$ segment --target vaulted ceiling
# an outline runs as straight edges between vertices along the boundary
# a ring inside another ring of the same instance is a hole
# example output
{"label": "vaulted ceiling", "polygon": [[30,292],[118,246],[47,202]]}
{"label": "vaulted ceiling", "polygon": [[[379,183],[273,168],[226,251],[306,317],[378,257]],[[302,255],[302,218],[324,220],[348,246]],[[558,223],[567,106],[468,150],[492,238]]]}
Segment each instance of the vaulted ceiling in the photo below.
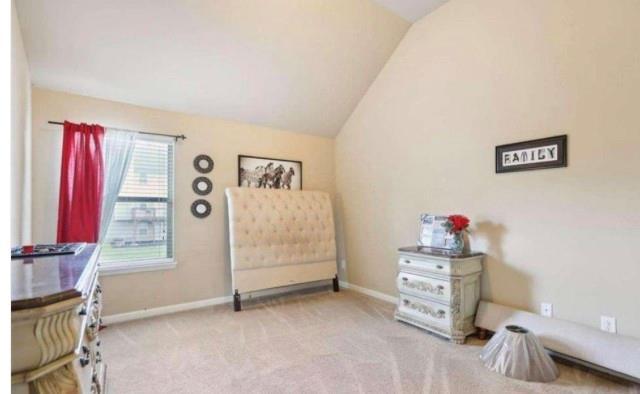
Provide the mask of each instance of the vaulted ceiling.
{"label": "vaulted ceiling", "polygon": [[385,7],[409,21],[414,22],[431,12],[449,0],[373,0],[376,2]]}
{"label": "vaulted ceiling", "polygon": [[[408,21],[385,8],[392,0],[337,0],[216,0],[161,1],[151,0],[21,0],[16,2],[34,85],[41,87],[150,107],[235,120],[306,133],[331,136],[337,133],[410,26]],[[421,2],[431,4],[442,0],[397,0],[396,4]]]}

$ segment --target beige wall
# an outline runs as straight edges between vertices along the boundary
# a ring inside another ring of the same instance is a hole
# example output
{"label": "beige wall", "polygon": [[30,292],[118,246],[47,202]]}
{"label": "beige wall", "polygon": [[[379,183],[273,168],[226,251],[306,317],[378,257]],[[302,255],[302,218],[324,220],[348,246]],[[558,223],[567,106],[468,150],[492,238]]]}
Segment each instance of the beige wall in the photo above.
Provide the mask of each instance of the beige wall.
{"label": "beige wall", "polygon": [[11,246],[30,242],[30,151],[31,129],[31,84],[29,68],[16,11],[12,1],[11,30],[11,160]]}
{"label": "beige wall", "polygon": [[[33,172],[34,178],[33,203],[34,241],[49,242],[55,241],[62,134],[61,126],[47,125],[48,120],[63,120],[93,122],[109,126],[147,131],[184,133],[189,139],[176,144],[175,216],[177,269],[103,277],[106,315],[222,296],[231,295],[225,216],[224,187],[237,185],[237,155],[242,154],[302,160],[304,189],[334,192],[334,139],[294,133],[233,122],[145,108],[114,102],[34,88],[33,93],[33,131],[34,137],[33,154]],[[210,155],[215,160],[215,168],[210,175],[215,188],[209,199],[213,207],[213,214],[205,219],[195,219],[190,212],[190,204],[197,198],[191,187],[192,180],[198,175],[192,165],[193,157],[202,153]]]}
{"label": "beige wall", "polygon": [[[616,316],[620,333],[640,337],[639,293],[640,267],[636,246],[640,238],[640,27],[640,2],[636,0],[530,0],[453,0],[413,25],[336,139],[337,200],[343,202],[349,279],[352,283],[394,295],[395,248],[416,242],[418,215],[423,212],[468,214],[473,222],[472,249],[487,251],[482,297],[537,312],[540,302],[553,302],[556,317],[598,327],[600,315]],[[569,168],[502,174],[494,174],[494,149],[496,145],[555,135],[569,134]]]}

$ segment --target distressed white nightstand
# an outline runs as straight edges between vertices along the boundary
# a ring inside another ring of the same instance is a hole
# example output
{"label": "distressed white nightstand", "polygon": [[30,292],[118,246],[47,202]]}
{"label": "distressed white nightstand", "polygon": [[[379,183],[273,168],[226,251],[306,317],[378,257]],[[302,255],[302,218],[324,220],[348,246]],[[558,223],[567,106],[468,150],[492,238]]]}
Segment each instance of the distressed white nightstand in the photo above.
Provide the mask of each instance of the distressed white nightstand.
{"label": "distressed white nightstand", "polygon": [[473,324],[480,295],[480,279],[484,254],[480,253],[473,253],[452,254],[442,250],[420,247],[405,247],[399,249],[397,285],[399,296],[398,304],[395,315],[396,319],[425,329],[450,339],[454,343],[463,344],[467,336],[477,331]]}

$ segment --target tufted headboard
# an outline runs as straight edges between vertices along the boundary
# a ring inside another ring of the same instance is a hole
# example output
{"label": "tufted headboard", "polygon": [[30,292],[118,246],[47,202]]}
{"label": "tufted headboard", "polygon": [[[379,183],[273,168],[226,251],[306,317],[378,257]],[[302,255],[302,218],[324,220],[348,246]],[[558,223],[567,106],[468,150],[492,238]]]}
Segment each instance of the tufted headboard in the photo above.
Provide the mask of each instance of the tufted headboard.
{"label": "tufted headboard", "polygon": [[[331,262],[333,276],[336,268],[336,250],[333,214],[329,193],[317,191],[298,191],[233,187],[225,189],[228,202],[230,254],[232,269],[234,276],[238,271],[263,270],[261,275],[273,275],[277,272],[285,272],[287,278],[284,284],[306,281],[295,279],[296,275],[306,278],[305,274],[296,274],[293,270],[285,271],[287,266]],[[263,288],[282,285],[283,280],[273,280]],[[270,268],[278,268],[278,270],[264,271]],[[328,274],[322,273],[323,278]]]}

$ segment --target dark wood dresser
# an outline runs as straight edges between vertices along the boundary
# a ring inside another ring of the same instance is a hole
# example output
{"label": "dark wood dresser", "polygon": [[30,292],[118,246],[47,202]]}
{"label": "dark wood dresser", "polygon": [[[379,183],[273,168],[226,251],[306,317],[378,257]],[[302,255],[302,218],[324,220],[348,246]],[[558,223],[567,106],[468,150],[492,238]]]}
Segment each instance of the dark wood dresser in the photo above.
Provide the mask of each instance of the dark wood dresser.
{"label": "dark wood dresser", "polygon": [[101,290],[98,280],[98,260],[100,248],[97,244],[88,244],[83,250],[74,255],[63,255],[44,257],[11,259],[12,303],[12,361],[12,393],[105,393],[106,366],[101,356],[99,335],[101,308]]}

